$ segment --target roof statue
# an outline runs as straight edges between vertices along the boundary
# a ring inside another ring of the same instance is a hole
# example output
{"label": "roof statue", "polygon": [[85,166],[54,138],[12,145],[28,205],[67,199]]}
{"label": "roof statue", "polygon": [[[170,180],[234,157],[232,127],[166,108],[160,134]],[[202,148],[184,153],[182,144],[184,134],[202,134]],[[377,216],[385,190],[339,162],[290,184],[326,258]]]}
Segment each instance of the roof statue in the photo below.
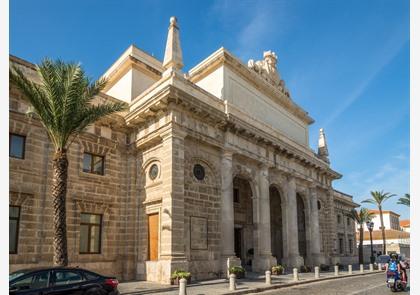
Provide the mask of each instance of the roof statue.
{"label": "roof statue", "polygon": [[327,144],[325,134],[323,128],[321,128],[319,132],[318,149],[318,156],[322,159],[328,163],[330,163],[329,160],[328,156],[329,156]]}
{"label": "roof statue", "polygon": [[183,66],[183,62],[182,53],[179,36],[179,29],[176,17],[172,16],[170,19],[170,25],[168,29],[167,41],[165,51],[163,66],[168,72],[175,71],[179,71]]}
{"label": "roof statue", "polygon": [[270,50],[268,51],[264,51],[263,56],[263,60],[254,61],[252,58],[248,62],[248,67],[256,72],[262,76],[266,80],[278,88],[283,92],[290,98],[290,92],[286,89],[284,80],[281,79],[279,73],[277,69],[277,58],[276,53]]}

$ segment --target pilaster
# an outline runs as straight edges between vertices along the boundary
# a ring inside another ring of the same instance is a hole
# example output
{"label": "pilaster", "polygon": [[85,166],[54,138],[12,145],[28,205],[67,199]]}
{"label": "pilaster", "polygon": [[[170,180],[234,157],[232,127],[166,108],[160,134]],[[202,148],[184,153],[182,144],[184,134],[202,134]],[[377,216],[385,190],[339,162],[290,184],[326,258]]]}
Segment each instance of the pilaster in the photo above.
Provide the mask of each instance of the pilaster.
{"label": "pilaster", "polygon": [[311,213],[310,218],[311,239],[310,243],[311,247],[311,259],[313,265],[318,265],[321,263],[320,246],[320,238],[319,221],[318,202],[317,189],[315,185],[311,185],[309,189],[310,205],[310,209]]}

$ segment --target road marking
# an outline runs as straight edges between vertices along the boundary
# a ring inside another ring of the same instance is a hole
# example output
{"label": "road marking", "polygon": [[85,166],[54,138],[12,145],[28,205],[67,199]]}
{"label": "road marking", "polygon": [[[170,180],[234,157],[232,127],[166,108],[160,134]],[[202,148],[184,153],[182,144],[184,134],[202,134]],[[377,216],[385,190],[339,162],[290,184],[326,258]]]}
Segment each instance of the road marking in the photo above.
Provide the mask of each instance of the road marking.
{"label": "road marking", "polygon": [[364,294],[368,294],[365,292],[367,291],[378,288],[379,287],[387,285],[385,284],[387,283],[382,283],[378,285],[377,285],[367,288],[362,291],[358,291],[351,293],[347,294],[350,295]]}

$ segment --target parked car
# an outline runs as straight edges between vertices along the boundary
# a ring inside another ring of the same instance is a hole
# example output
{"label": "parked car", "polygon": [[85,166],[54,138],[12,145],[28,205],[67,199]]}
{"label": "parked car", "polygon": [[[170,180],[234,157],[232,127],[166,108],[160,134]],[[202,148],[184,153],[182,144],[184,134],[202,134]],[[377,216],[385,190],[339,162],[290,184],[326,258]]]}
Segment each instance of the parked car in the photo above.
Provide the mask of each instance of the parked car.
{"label": "parked car", "polygon": [[117,286],[119,282],[115,277],[104,276],[91,271],[76,267],[46,267],[42,268],[36,268],[20,270],[9,274],[9,294],[18,295],[59,295],[63,294],[86,295],[120,295]]}
{"label": "parked car", "polygon": [[381,269],[384,270],[386,269],[386,264],[388,264],[390,259],[390,256],[388,255],[381,255],[377,257],[375,263],[376,261],[376,265],[377,264],[381,263]]}

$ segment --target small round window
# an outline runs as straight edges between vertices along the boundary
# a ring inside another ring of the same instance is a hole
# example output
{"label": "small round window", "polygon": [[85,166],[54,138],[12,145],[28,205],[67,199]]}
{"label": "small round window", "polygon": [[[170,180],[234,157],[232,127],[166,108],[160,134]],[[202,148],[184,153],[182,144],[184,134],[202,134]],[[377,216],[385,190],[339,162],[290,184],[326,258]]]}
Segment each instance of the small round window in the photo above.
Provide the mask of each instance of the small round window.
{"label": "small round window", "polygon": [[195,164],[193,169],[193,173],[196,178],[196,179],[201,180],[203,180],[205,176],[205,170],[203,166],[199,164]]}
{"label": "small round window", "polygon": [[149,172],[149,176],[151,180],[153,180],[157,178],[159,171],[159,169],[157,164],[154,164],[150,167]]}

